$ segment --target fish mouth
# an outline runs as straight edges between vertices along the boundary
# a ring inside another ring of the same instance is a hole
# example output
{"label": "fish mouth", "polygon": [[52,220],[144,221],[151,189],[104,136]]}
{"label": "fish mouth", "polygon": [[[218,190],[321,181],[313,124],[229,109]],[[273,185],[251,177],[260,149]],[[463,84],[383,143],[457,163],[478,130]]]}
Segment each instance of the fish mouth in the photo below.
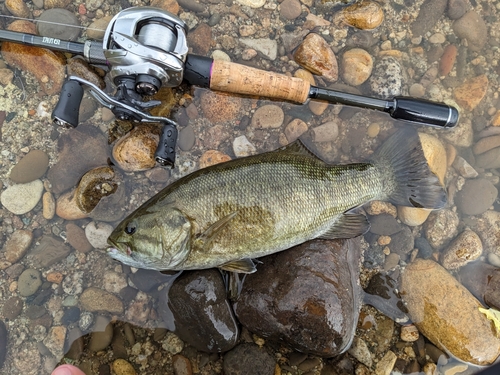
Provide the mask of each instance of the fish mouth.
{"label": "fish mouth", "polygon": [[110,239],[108,239],[108,245],[112,245],[106,249],[107,253],[111,256],[124,253],[128,256],[130,256],[132,252],[130,246],[126,244],[122,243],[118,243]]}

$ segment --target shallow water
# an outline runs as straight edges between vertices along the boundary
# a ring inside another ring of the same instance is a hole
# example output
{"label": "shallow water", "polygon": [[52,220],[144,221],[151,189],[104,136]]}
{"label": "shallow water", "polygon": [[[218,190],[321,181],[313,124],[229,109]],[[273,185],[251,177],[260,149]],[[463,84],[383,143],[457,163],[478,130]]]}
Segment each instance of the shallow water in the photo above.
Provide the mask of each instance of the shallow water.
{"label": "shallow water", "polygon": [[[48,220],[43,218],[41,201],[27,214],[15,215],[3,206],[0,211],[0,245],[4,246],[16,231],[27,230],[34,234],[33,241],[26,255],[12,265],[5,262],[5,251],[0,252],[0,313],[8,332],[7,357],[0,372],[8,374],[49,374],[57,363],[77,363],[89,373],[109,373],[109,365],[116,358],[126,358],[140,374],[174,373],[175,354],[180,353],[191,361],[194,372],[206,374],[221,373],[222,355],[204,353],[193,348],[182,349],[182,341],[161,329],[173,327],[158,317],[158,292],[137,292],[138,286],[131,275],[137,272],[114,261],[100,249],[81,252],[69,247],[63,257],[47,266],[41,266],[44,257],[34,258],[32,253],[48,237],[66,241],[70,221],[81,228],[87,227],[93,219],[65,220],[57,216]],[[485,96],[473,110],[462,108],[459,128],[453,132],[420,127],[420,131],[436,136],[446,145],[453,145],[458,155],[469,163],[479,176],[498,188],[498,166],[492,160],[479,165],[473,150],[479,137],[498,134],[491,125],[500,109],[498,71],[498,7],[495,1],[472,2],[472,7],[484,20],[489,32],[486,44],[479,52],[465,47],[467,43],[455,35],[452,27],[453,21],[444,13],[421,39],[410,35],[410,28],[423,2],[381,1],[386,20],[375,30],[361,32],[355,28],[330,22],[344,5],[309,1],[302,2],[302,14],[291,21],[281,16],[278,1],[269,0],[263,6],[254,9],[234,1],[200,1],[203,10],[199,10],[190,2],[181,2],[180,16],[193,30],[201,24],[211,24],[211,44],[206,55],[222,50],[234,61],[273,71],[292,74],[299,68],[282,44],[284,34],[298,35],[306,28],[304,12],[309,11],[328,20],[328,25],[314,27],[314,31],[323,36],[335,53],[340,66],[340,55],[354,44],[364,47],[377,62],[384,56],[394,56],[402,67],[402,94],[407,95],[423,89],[424,98],[452,103],[458,86],[475,76],[486,75],[489,80]],[[239,98],[235,115],[229,111],[225,96],[218,96],[208,105],[202,100],[207,90],[182,86],[175,89],[172,102],[164,105],[160,114],[177,119],[181,131],[189,126],[195,137],[194,146],[177,150],[176,168],[167,175],[159,171],[121,172],[121,183],[125,193],[119,203],[113,202],[115,218],[111,224],[136,208],[167,184],[199,168],[202,157],[207,151],[215,149],[235,159],[233,144],[236,138],[244,135],[259,153],[275,149],[289,142],[295,133],[287,125],[295,118],[307,123],[307,130],[300,138],[326,161],[343,163],[366,160],[395,127],[413,126],[373,111],[331,104],[318,116],[308,106],[254,98]],[[58,128],[52,124],[48,116],[57,101],[57,95],[45,95],[32,73],[9,67],[15,74],[11,86],[0,86],[0,180],[4,190],[14,183],[8,178],[11,170],[30,150],[42,150],[49,155],[51,169],[64,156],[76,167],[88,156],[86,147],[76,147],[79,141],[69,142],[70,132],[80,131],[86,136],[113,141],[127,125],[112,120],[104,121],[102,108],[89,98],[89,114],[76,130]],[[409,362],[416,357],[400,345],[399,326],[365,304],[356,335],[371,343],[372,356],[379,360],[390,350],[395,351],[399,360]],[[353,373],[360,363],[349,354],[334,360],[320,359],[313,369],[301,370],[289,365],[290,350],[266,344],[266,349],[272,352],[283,373],[298,371],[313,373]],[[403,268],[418,252],[411,251],[391,265],[382,247],[369,248],[370,236],[364,238],[366,268],[362,270],[362,286],[378,270]],[[458,210],[455,198],[467,179],[473,179],[468,168],[462,175],[458,165],[448,166],[445,180],[450,196],[449,210],[458,213],[459,222],[454,228],[472,227],[475,215],[465,215],[463,205]],[[126,309],[106,312],[86,311],[78,299],[92,287],[102,287],[121,300]],[[278,41],[277,58],[273,60],[258,55],[247,61],[241,59],[247,48],[240,42],[243,26],[257,30],[250,38],[269,38]],[[425,88],[415,86],[430,68],[440,65],[439,51],[449,44],[457,45],[459,53],[451,72],[445,77],[436,76]],[[117,3],[111,1],[100,4],[86,17],[76,2],[65,7],[79,18],[82,26],[87,26],[96,18],[115,14],[124,7],[150,4],[138,1]],[[257,109],[267,104],[278,105],[284,112],[284,123],[278,128],[257,129],[250,122]],[[26,269],[39,270],[42,284],[35,294],[23,297],[18,290],[20,273]],[[109,321],[115,321],[113,344],[91,350],[91,330],[104,330]],[[312,130],[327,121],[338,122],[338,136],[330,142],[316,142]],[[85,343],[84,349],[76,349],[78,359],[63,358],[65,335],[71,341],[83,335]],[[380,339],[376,330],[365,329],[364,324],[372,319],[377,327],[394,327],[380,332],[388,335],[384,349],[376,349]],[[11,319],[7,318],[6,305],[11,306],[14,297],[24,307]],[[485,249],[479,259],[500,267],[498,258]],[[438,374],[461,363],[455,360],[437,363]],[[425,238],[423,226],[413,226],[408,231],[413,238]],[[361,94],[373,95],[368,84],[357,87]],[[261,342],[247,331],[243,333],[244,340]],[[41,11],[31,1],[28,5],[37,18]],[[64,173],[57,183],[74,185]],[[318,87],[332,84],[319,77],[315,77]],[[464,373],[471,374],[479,370],[470,364]],[[51,190],[46,173],[42,178],[47,191]],[[496,195],[491,210],[499,210]],[[440,258],[440,250],[433,250],[433,258]],[[469,200],[481,200],[471,191]],[[112,144],[108,144],[105,153],[111,154]],[[165,275],[153,287],[170,278]],[[461,196],[459,201],[467,203],[468,197]],[[0,20],[0,25],[5,26],[11,21]],[[203,43],[194,53],[207,48]],[[7,14],[4,4],[0,2],[3,14]],[[369,253],[379,255],[366,260]],[[188,143],[186,132],[180,136]],[[347,90],[346,86],[335,86],[340,90]],[[63,144],[72,146],[60,151]]]}

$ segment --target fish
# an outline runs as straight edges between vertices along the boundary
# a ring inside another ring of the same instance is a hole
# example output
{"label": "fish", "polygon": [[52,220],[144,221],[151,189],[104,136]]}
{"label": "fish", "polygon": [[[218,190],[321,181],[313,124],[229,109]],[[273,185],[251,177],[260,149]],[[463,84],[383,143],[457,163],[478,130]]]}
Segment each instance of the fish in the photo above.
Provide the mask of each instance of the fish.
{"label": "fish", "polygon": [[116,226],[108,239],[108,254],[113,258],[132,267],[156,270],[172,270],[176,271],[213,268],[242,273],[256,272],[258,258],[287,249],[313,239],[352,238],[366,233],[370,227],[367,217],[357,208],[372,200],[389,201],[397,205],[434,209],[442,208],[446,203],[446,193],[438,178],[429,168],[417,131],[413,129],[399,130],[388,138],[373,154],[367,162],[336,165],[326,163],[309,150],[300,140],[273,151],[237,159],[200,169],[177,180],[148,200]]}

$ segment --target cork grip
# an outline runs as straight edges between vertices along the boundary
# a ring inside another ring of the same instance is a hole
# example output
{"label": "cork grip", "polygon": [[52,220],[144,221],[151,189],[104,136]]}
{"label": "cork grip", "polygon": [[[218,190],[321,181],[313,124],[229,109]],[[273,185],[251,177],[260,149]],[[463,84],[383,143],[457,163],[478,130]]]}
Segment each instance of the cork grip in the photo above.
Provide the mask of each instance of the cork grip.
{"label": "cork grip", "polygon": [[298,103],[303,103],[308,99],[310,84],[306,81],[299,78],[286,76],[286,75],[261,70],[234,63],[227,62],[218,60],[214,60],[211,74],[210,89],[240,94],[259,96],[290,101]]}

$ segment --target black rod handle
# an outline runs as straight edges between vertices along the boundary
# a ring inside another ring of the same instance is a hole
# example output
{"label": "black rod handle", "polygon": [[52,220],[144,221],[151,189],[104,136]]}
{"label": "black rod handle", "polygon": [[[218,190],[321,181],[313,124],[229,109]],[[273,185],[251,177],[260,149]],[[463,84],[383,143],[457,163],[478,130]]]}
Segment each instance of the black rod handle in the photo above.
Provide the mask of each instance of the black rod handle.
{"label": "black rod handle", "polygon": [[401,120],[444,128],[449,128],[453,127],[458,123],[459,117],[459,112],[455,107],[442,103],[438,103],[423,99],[419,99],[404,97],[395,97],[386,110],[393,118]]}

